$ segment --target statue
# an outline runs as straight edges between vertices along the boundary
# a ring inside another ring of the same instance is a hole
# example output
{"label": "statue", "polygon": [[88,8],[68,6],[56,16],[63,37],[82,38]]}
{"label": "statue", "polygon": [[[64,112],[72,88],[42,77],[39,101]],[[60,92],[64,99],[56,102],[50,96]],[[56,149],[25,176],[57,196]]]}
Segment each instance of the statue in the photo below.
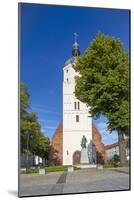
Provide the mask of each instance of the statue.
{"label": "statue", "polygon": [[89,163],[88,154],[88,150],[86,145],[87,141],[86,136],[85,138],[84,134],[81,140],[81,148],[82,146],[81,153],[80,164],[88,164]]}
{"label": "statue", "polygon": [[81,144],[80,144],[82,148],[81,151],[80,163],[83,168],[83,165],[85,169],[85,165],[87,168],[87,164],[88,165],[93,167],[93,165],[96,166],[95,163],[96,165],[96,148],[91,139],[90,141],[87,146],[86,143],[88,142],[84,134],[81,140]]}
{"label": "statue", "polygon": [[88,151],[89,163],[92,164],[96,164],[96,148],[93,142],[91,140],[90,143],[88,145]]}
{"label": "statue", "polygon": [[81,146],[82,148],[86,148],[86,146],[87,140],[85,136],[83,135],[81,142]]}

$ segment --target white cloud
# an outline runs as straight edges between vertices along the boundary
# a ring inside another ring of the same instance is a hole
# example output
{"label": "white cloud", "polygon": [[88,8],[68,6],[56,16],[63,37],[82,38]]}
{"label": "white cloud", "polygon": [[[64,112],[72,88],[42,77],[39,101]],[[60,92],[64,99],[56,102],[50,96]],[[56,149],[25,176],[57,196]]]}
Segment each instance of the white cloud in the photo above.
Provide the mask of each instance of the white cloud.
{"label": "white cloud", "polygon": [[49,122],[52,123],[58,123],[56,122],[58,121],[54,120],[49,119],[51,120],[43,119],[39,119],[39,122],[43,122],[44,123],[48,122],[49,124]]}
{"label": "white cloud", "polygon": [[43,127],[42,129],[41,127],[41,132],[45,132]]}
{"label": "white cloud", "polygon": [[45,126],[44,129],[56,129],[58,127],[56,126]]}
{"label": "white cloud", "polygon": [[61,113],[57,111],[49,110],[37,105],[35,105],[33,106],[32,104],[32,109],[34,112],[45,113],[59,115],[61,115]]}
{"label": "white cloud", "polygon": [[107,124],[104,122],[99,122],[101,123],[97,123],[97,127],[102,130],[105,129],[107,129]]}
{"label": "white cloud", "polygon": [[107,124],[104,122],[99,122],[101,123],[97,123],[96,125],[99,131],[102,135],[106,135],[108,133],[109,135],[109,131],[107,129]]}
{"label": "white cloud", "polygon": [[111,134],[107,129],[107,123],[105,122],[99,122],[97,123],[96,124],[96,125],[102,137],[102,140],[104,144],[111,144],[118,141],[118,136],[116,132],[114,130]]}
{"label": "white cloud", "polygon": [[46,110],[42,108],[40,108],[34,107],[33,110],[40,112],[47,113],[56,114],[60,115],[60,113],[55,111],[47,110]]}

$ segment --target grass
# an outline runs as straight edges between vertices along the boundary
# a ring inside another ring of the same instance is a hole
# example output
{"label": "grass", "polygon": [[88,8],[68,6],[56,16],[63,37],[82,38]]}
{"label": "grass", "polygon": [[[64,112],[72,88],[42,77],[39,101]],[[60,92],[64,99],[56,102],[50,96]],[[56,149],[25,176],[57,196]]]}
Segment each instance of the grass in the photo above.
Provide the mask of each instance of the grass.
{"label": "grass", "polygon": [[105,168],[109,168],[118,167],[120,165],[117,163],[107,163],[102,166]]}
{"label": "grass", "polygon": [[[50,166],[46,167],[40,169],[45,169],[46,173],[55,172],[67,172],[68,171],[68,167],[70,166]],[[25,172],[21,172],[24,173],[30,174],[33,173],[39,173],[39,169],[37,168],[33,169],[27,169],[27,171]],[[74,170],[78,170],[80,169],[75,166],[74,167]]]}
{"label": "grass", "polygon": [[50,166],[43,168],[47,171],[45,172],[56,172],[63,171],[63,172],[67,171],[68,167],[69,166]]}
{"label": "grass", "polygon": [[[67,168],[72,166],[48,166],[50,167],[45,167],[46,172],[57,172],[61,171],[65,172],[69,169]],[[74,167],[74,170],[77,170],[80,169],[75,166]]]}
{"label": "grass", "polygon": [[38,168],[32,169],[30,169],[30,168],[25,171],[27,172],[23,172],[29,174],[34,173],[32,174],[39,173],[39,169]]}

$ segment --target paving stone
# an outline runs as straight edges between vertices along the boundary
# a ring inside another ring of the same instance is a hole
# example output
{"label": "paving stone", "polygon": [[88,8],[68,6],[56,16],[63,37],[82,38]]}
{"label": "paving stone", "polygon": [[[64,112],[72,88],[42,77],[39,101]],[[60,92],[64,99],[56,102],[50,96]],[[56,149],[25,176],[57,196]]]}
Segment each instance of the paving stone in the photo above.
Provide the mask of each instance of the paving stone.
{"label": "paving stone", "polygon": [[115,169],[92,170],[88,169],[80,170],[69,173],[53,173],[47,174],[44,176],[38,175],[40,174],[32,175],[28,175],[24,174],[20,176],[20,194],[21,196],[42,195],[55,194],[74,193],[91,192],[106,191],[127,190],[129,190],[129,169],[127,168],[117,168],[119,169],[113,168]]}

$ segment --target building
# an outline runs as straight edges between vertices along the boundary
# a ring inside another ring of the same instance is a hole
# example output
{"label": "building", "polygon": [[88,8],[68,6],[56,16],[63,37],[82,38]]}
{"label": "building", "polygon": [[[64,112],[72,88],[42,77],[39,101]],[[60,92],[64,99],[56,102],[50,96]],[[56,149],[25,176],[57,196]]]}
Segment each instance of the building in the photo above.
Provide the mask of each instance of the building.
{"label": "building", "polygon": [[80,54],[80,47],[78,43],[77,42],[77,36],[75,33],[75,39],[74,43],[72,47],[72,57],[67,60],[63,68],[63,123],[62,121],[54,134],[52,138],[50,154],[49,158],[49,162],[52,166],[52,164],[57,165],[68,165],[79,164],[80,162],[81,145],[81,140],[84,134],[87,140],[87,146],[92,142],[96,149],[97,153],[97,159],[100,163],[104,163],[105,161],[105,151],[104,146],[101,141],[101,136],[95,126],[92,122],[92,117],[90,113],[89,112],[90,108],[86,106],[86,104],[79,101],[76,97],[74,93],[75,89],[75,83],[76,77],[80,75],[74,70],[73,65],[75,65],[77,61],[77,59]]}
{"label": "building", "polygon": [[[53,136],[51,141],[51,145],[49,157],[49,165],[63,165],[63,122],[61,122],[55,132]],[[95,146],[96,147],[97,163],[104,164],[106,161],[106,153],[104,145],[102,142],[102,138],[101,135],[98,130],[94,124],[92,124],[92,139],[93,143]],[[73,158],[73,164],[75,165],[80,164],[80,151],[76,150],[75,155],[74,153],[72,160]]]}
{"label": "building", "polygon": [[29,152],[28,154],[24,153],[23,152],[20,156],[20,167],[23,168],[28,168],[26,167],[30,168],[28,167],[39,166],[45,166],[47,164],[45,160],[45,159],[42,158],[36,155],[33,155],[33,154]]}
{"label": "building", "polygon": [[[119,146],[118,142],[115,143],[107,145],[105,145],[105,148],[107,161],[108,163],[114,156],[115,155],[119,156]],[[126,159],[129,160],[129,141],[127,137],[124,141],[125,142],[126,150]]]}
{"label": "building", "polygon": [[63,70],[63,165],[72,165],[73,159],[72,159],[76,151],[80,151],[81,149],[80,143],[83,136],[84,135],[85,136],[87,140],[87,144],[89,144],[92,139],[92,118],[89,112],[90,107],[89,109],[85,104],[81,102],[76,98],[74,93],[75,89],[75,77],[79,76],[79,74],[73,70],[75,69],[71,66],[77,62],[78,55],[79,56],[80,54],[79,45],[76,40],[73,46],[72,53],[72,57],[68,60],[65,63]]}

